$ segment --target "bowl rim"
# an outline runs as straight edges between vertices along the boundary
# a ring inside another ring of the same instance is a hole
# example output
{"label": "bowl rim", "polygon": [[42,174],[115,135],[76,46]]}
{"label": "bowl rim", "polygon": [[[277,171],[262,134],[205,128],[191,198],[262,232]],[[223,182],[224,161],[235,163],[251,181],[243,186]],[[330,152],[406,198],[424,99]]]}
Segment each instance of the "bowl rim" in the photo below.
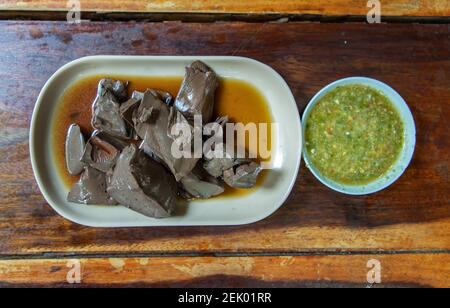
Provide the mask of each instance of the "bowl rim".
{"label": "bowl rim", "polygon": [[[68,220],[81,225],[92,227],[110,228],[111,227],[150,227],[154,226],[161,227],[220,226],[234,226],[251,224],[262,220],[270,216],[280,208],[285,202],[291,193],[297,180],[301,163],[303,144],[303,132],[301,124],[301,117],[296,100],[289,86],[283,77],[274,69],[270,66],[257,60],[251,58],[236,56],[190,56],[164,55],[160,56],[130,55],[93,55],[79,58],[65,64],[58,69],[47,81],[41,90],[34,106],[30,124],[29,146],[31,163],[34,175],[39,188],[45,199],[52,208],[61,216]],[[55,80],[63,73],[73,68],[83,64],[98,60],[116,60],[114,59],[125,60],[149,59],[168,60],[193,60],[200,59],[206,61],[225,60],[243,61],[258,66],[274,76],[279,82],[281,87],[289,93],[289,100],[294,102],[293,106],[297,112],[299,123],[294,123],[294,127],[298,127],[298,134],[300,135],[299,148],[296,152],[295,156],[296,160],[292,165],[294,169],[293,175],[289,180],[284,192],[280,197],[278,202],[269,210],[265,212],[257,214],[250,218],[242,218],[232,223],[222,223],[216,224],[208,222],[191,224],[182,223],[178,224],[156,225],[141,223],[134,225],[130,225],[126,223],[122,225],[111,225],[108,223],[98,222],[75,216],[68,211],[63,206],[56,203],[44,183],[44,178],[40,167],[41,163],[37,159],[36,149],[37,145],[35,143],[38,141],[36,127],[39,119],[38,115],[43,103],[43,98]]]}
{"label": "bowl rim", "polygon": [[[337,80],[325,86],[310,100],[305,109],[302,116],[302,127],[304,140],[303,145],[303,158],[306,166],[316,178],[324,185],[333,190],[344,194],[358,196],[373,194],[383,190],[395,183],[404,173],[410,164],[414,155],[416,140],[416,127],[413,115],[408,105],[401,95],[394,89],[385,83],[379,80],[367,77],[355,76],[357,77],[349,77]],[[399,113],[403,122],[405,139],[401,153],[394,164],[390,168],[387,172],[377,179],[368,183],[359,185],[349,185],[336,182],[321,174],[310,160],[306,146],[306,125],[308,121],[310,113],[322,97],[339,86],[351,84],[360,84],[368,86],[380,91],[389,98],[391,102]]]}

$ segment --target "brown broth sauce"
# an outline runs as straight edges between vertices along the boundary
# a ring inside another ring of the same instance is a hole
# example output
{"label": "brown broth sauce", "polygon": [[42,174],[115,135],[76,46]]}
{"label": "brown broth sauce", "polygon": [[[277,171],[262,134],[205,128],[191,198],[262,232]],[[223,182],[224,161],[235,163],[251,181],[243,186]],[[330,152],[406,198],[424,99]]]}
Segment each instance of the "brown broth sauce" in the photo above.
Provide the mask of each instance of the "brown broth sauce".
{"label": "brown broth sauce", "polygon": [[[55,155],[57,168],[63,182],[69,188],[78,180],[79,176],[72,176],[67,172],[65,160],[65,140],[67,131],[70,125],[75,123],[80,126],[85,136],[89,136],[93,131],[91,124],[91,107],[96,95],[97,86],[100,79],[108,77],[114,79],[130,81],[129,90],[130,95],[133,91],[144,91],[149,88],[166,90],[175,97],[180,89],[183,77],[152,77],[130,76],[101,76],[86,77],[76,82],[66,90],[60,102],[52,121],[53,141],[53,150]],[[228,115],[233,123],[272,123],[272,118],[270,110],[264,97],[254,86],[244,81],[226,78],[220,80],[220,85],[216,94],[215,111],[215,116]],[[262,185],[268,171],[264,170],[259,178],[256,186],[252,189],[235,189],[226,186],[225,193],[218,197],[241,196],[252,192]],[[271,149],[271,137],[269,133],[267,139],[268,149]]]}

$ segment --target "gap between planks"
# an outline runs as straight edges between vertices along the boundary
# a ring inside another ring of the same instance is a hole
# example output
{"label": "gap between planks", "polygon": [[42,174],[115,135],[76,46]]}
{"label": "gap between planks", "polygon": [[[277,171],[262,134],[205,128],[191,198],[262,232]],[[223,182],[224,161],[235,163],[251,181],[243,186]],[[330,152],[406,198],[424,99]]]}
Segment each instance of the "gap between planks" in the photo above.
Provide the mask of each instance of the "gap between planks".
{"label": "gap between planks", "polygon": [[[343,23],[341,22],[366,22],[366,15],[327,15],[305,14],[261,14],[255,13],[251,14],[243,13],[148,13],[126,12],[83,12],[81,15],[83,22],[96,21],[125,21],[148,22],[164,22],[168,21],[189,22],[201,23],[224,22],[238,22],[259,23],[268,22],[277,23],[300,22]],[[67,11],[20,11],[0,10],[0,20],[24,20],[47,21],[66,21]],[[408,23],[431,24],[446,24],[450,23],[450,16],[382,16],[382,23]]]}
{"label": "gap between planks", "polygon": [[144,253],[140,252],[112,253],[71,253],[51,252],[31,254],[0,255],[0,260],[17,260],[28,259],[32,260],[49,259],[92,259],[115,258],[157,258],[166,257],[170,258],[201,257],[228,258],[255,257],[296,257],[309,256],[313,257],[326,256],[364,256],[377,255],[381,256],[400,255],[450,255],[450,250],[414,250],[382,251],[338,251],[284,252],[273,252],[267,253],[263,252],[247,253],[216,253],[212,252],[204,253],[180,252],[168,253]]}

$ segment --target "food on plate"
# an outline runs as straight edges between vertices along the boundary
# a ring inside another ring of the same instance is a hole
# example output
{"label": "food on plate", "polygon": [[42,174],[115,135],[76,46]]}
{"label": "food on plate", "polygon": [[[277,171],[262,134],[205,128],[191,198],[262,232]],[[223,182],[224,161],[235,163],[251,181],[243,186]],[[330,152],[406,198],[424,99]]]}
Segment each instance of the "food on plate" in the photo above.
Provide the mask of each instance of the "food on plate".
{"label": "food on plate", "polygon": [[96,205],[100,204],[105,205],[113,205],[117,204],[115,200],[110,196],[106,193],[107,185],[107,175],[104,173],[88,166],[86,166],[81,176],[79,181],[75,183],[68,195],[67,201],[71,202],[90,205]]}
{"label": "food on plate", "polygon": [[91,137],[86,144],[83,155],[81,161],[86,164],[93,168],[105,173],[109,171],[115,164],[120,152],[121,147],[116,147],[112,144],[105,140],[104,140],[95,132]]}
{"label": "food on plate", "polygon": [[174,210],[176,205],[177,189],[177,184],[174,178],[168,170],[141,151],[139,151],[136,145],[132,144],[123,150],[118,160],[108,184],[107,193],[122,205],[126,206],[135,211],[150,217],[160,218],[169,217]]}
{"label": "food on plate", "polygon": [[[154,155],[163,161],[167,167],[171,170],[177,181],[186,176],[190,173],[197,163],[198,159],[194,158],[177,158],[172,155],[172,144],[174,141],[169,135],[170,108],[174,108],[168,106],[157,96],[151,91],[146,91],[141,102],[137,108],[133,120],[137,134],[142,141],[139,148],[149,155]],[[153,112],[154,117],[150,116]]]}
{"label": "food on plate", "polygon": [[176,108],[189,120],[192,121],[195,115],[201,114],[204,122],[208,124],[212,119],[214,107],[214,100],[215,92],[218,86],[218,79],[215,73],[207,65],[200,61],[196,61],[186,68],[186,75],[180,90],[176,98],[175,103]]}
{"label": "food on plate", "polygon": [[349,185],[362,185],[373,182],[386,174],[398,159],[404,144],[404,125],[400,115],[396,108],[385,94],[369,86],[358,84],[351,84],[338,87],[324,95],[311,110],[306,123],[305,137],[307,154],[315,168],[325,177],[338,183]]}
{"label": "food on plate", "polygon": [[232,187],[239,188],[244,188],[244,189],[253,187],[256,183],[258,175],[261,171],[261,166],[253,161],[248,161],[241,164],[239,163],[223,172],[223,178],[226,184]]}
{"label": "food on plate", "polygon": [[[74,112],[69,116],[74,119],[67,132],[65,151],[67,170],[71,175],[82,174],[70,191],[67,199],[71,202],[92,205],[122,205],[149,217],[164,218],[173,215],[177,205],[177,198],[192,199],[207,199],[224,194],[228,186],[232,188],[247,189],[255,187],[262,168],[258,160],[237,158],[227,153],[225,158],[209,158],[195,155],[194,147],[188,149],[188,157],[174,157],[172,148],[175,140],[193,141],[192,137],[199,133],[201,143],[204,138],[203,126],[210,123],[215,123],[221,127],[230,122],[229,116],[222,114],[213,122],[216,91],[219,86],[219,78],[212,69],[202,62],[196,61],[186,68],[186,74],[176,99],[165,86],[136,90],[132,90],[133,82],[104,78],[100,80],[91,110],[90,127],[75,121],[80,112]],[[184,140],[185,136],[174,133],[172,127],[176,124],[181,124],[190,131],[189,140]],[[197,115],[202,117],[199,128],[195,121]]]}
{"label": "food on plate", "polygon": [[184,191],[182,194],[188,199],[192,198],[207,199],[222,194],[224,191],[224,183],[218,178],[221,176],[214,177],[207,173],[201,164],[197,164],[190,174],[183,178],[182,178],[180,182]]}
{"label": "food on plate", "polygon": [[85,149],[85,140],[83,135],[79,126],[73,123],[68,130],[65,144],[66,164],[68,172],[72,175],[77,175],[82,172],[84,168],[84,164],[81,160]]}
{"label": "food on plate", "polygon": [[92,107],[92,127],[99,130],[114,136],[125,138],[128,138],[129,136],[124,118],[120,115],[120,99],[118,95],[123,98],[124,89],[128,86],[120,81],[115,81],[108,79],[102,79],[98,85],[97,96]]}

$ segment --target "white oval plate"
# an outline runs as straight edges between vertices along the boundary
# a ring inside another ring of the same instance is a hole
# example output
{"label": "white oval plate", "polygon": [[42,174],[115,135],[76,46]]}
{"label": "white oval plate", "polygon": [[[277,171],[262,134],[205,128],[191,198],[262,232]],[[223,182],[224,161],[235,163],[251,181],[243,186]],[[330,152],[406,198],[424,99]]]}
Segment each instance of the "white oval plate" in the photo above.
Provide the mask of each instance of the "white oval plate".
{"label": "white oval plate", "polygon": [[303,154],[306,165],[317,179],[329,188],[342,193],[352,195],[365,195],[378,192],[388,187],[399,179],[411,162],[414,152],[416,140],[416,132],[414,119],[410,110],[404,99],[392,88],[384,83],[374,79],[363,77],[350,77],[333,82],[321,90],[313,97],[303,113],[303,129],[306,130],[306,124],[310,113],[314,107],[320,100],[325,95],[337,87],[352,84],[360,84],[372,87],[380,91],[387,96],[399,113],[404,125],[404,144],[398,159],[385,175],[374,181],[364,185],[344,185],[331,180],[322,175],[314,166],[310,160],[305,146]]}
{"label": "white oval plate", "polygon": [[[182,57],[178,56],[92,56],[76,60],[60,68],[47,82],[41,92],[36,103],[31,122],[30,145],[30,152],[33,170],[40,189],[48,203],[61,215],[67,219],[83,225],[97,227],[183,226],[218,225],[239,225],[253,223],[268,217],[282,205],[290,193],[296,180],[301,160],[302,142],[302,133],[300,117],[295,100],[288,86],[281,76],[270,67],[255,60],[239,57],[213,56],[209,57],[197,56]],[[274,122],[280,124],[272,150],[274,169],[269,172],[263,185],[252,193],[241,197],[222,198],[200,201],[194,201],[180,207],[179,213],[172,217],[164,219],[155,219],[146,217],[123,207],[87,206],[70,203],[66,201],[68,190],[59,177],[51,144],[51,123],[57,105],[65,90],[76,81],[87,76],[98,75],[169,76],[184,76],[185,67],[195,60],[201,60],[208,64],[219,76],[245,80],[258,88],[268,101]]]}

